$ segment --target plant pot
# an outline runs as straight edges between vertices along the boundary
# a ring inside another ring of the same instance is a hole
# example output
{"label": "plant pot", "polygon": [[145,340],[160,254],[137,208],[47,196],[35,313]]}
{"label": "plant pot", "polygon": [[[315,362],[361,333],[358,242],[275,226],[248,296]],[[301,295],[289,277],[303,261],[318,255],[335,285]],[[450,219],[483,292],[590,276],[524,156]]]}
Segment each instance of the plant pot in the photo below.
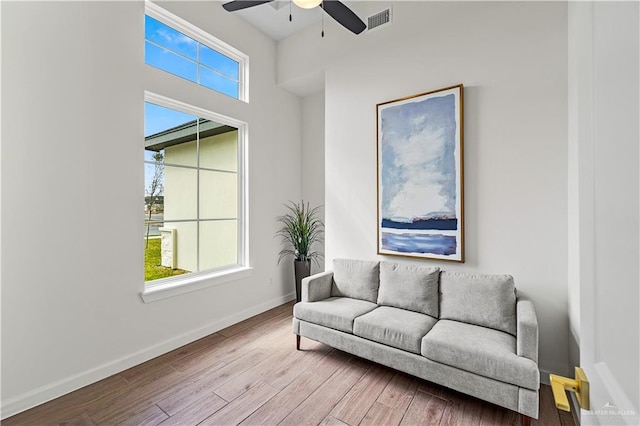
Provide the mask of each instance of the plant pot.
{"label": "plant pot", "polygon": [[303,278],[310,276],[310,260],[304,261],[294,260],[294,267],[296,287],[296,302],[301,302],[301,282]]}

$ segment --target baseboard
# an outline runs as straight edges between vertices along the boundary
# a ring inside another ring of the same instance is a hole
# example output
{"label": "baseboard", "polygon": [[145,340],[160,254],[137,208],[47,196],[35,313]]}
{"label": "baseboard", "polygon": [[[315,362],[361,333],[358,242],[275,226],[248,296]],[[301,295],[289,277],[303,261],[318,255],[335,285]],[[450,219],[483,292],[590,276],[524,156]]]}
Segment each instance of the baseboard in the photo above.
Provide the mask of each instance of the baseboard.
{"label": "baseboard", "polygon": [[4,419],[71,392],[120,372],[161,355],[170,351],[251,317],[295,299],[295,292],[272,299],[216,321],[203,327],[194,330],[121,358],[67,378],[45,385],[34,390],[2,402],[0,409],[0,419]]}
{"label": "baseboard", "polygon": [[573,419],[574,423],[574,425],[580,426],[581,424],[581,415],[580,417],[581,408],[577,399],[575,395],[575,393],[570,392],[569,398],[569,402],[571,407],[571,415]]}
{"label": "baseboard", "polygon": [[550,372],[543,369],[539,369],[540,378],[540,382],[541,384],[550,385]]}
{"label": "baseboard", "polygon": [[[580,416],[577,414],[580,413],[580,407],[573,393],[569,393],[569,402],[571,406],[571,414],[573,418],[575,425],[580,425]],[[550,386],[550,376],[549,378],[550,373],[546,370],[540,369],[540,380],[541,384],[548,385]]]}

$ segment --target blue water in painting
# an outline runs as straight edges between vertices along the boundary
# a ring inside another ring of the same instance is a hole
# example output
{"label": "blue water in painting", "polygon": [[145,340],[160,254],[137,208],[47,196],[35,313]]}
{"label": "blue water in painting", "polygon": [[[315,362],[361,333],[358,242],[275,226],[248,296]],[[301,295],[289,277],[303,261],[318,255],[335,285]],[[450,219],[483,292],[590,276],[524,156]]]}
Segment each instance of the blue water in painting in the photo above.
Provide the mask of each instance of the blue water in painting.
{"label": "blue water in painting", "polygon": [[457,230],[457,219],[438,219],[416,220],[409,222],[399,222],[382,218],[382,228],[402,229],[411,230]]}
{"label": "blue water in painting", "polygon": [[382,232],[382,248],[386,250],[390,250],[402,253],[417,253],[426,254],[455,255],[457,245],[456,236],[452,236],[437,234],[397,234]]}

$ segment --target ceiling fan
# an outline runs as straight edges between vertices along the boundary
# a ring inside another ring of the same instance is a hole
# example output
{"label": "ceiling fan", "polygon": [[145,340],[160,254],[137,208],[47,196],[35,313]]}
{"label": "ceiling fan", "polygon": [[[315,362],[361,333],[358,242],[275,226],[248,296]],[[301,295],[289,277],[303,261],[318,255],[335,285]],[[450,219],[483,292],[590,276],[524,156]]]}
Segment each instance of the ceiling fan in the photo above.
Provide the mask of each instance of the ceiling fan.
{"label": "ceiling fan", "polygon": [[[366,29],[366,25],[355,13],[339,0],[292,0],[294,4],[302,8],[309,9],[319,6],[334,19],[343,26],[354,33],[359,34]],[[230,12],[236,11],[252,7],[271,2],[272,0],[234,0],[223,4],[223,8]]]}

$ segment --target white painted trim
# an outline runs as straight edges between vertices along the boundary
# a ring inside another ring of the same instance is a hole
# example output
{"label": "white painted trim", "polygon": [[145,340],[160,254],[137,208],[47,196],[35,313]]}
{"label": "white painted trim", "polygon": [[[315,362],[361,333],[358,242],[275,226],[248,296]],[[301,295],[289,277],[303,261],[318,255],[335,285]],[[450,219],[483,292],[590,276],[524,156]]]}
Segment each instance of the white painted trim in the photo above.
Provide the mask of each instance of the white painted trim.
{"label": "white painted trim", "polygon": [[575,425],[581,426],[581,409],[574,393],[569,394],[569,402],[571,410],[571,415],[573,419]]}
{"label": "white painted trim", "polygon": [[[1,218],[2,214],[2,208],[0,208],[0,241],[5,241],[1,238],[2,234],[2,222]],[[2,244],[0,244],[0,270],[2,269],[2,265],[4,257],[2,255]],[[0,275],[0,307],[2,304],[2,279]],[[2,79],[2,55],[0,55],[0,81],[4,81]],[[0,136],[0,164],[2,164],[2,139]],[[0,366],[3,365],[2,360],[2,343],[0,338]],[[2,96],[0,96],[0,117],[2,117]],[[0,5],[0,22],[2,22],[2,8]],[[2,386],[0,386],[0,401],[2,401]],[[2,135],[2,124],[0,119],[0,135]],[[0,370],[0,383],[2,383],[2,374]],[[1,181],[2,181],[1,174],[0,175],[0,188],[2,188]],[[2,321],[0,315],[0,329],[2,329],[1,325]],[[1,418],[2,410],[0,406],[0,416]],[[2,37],[0,33],[0,46]]]}
{"label": "white painted trim", "polygon": [[295,299],[295,293],[291,293],[269,300],[234,314],[218,320],[208,325],[186,333],[105,364],[58,381],[48,384],[5,401],[0,409],[2,419],[6,418],[61,396],[142,363],[180,347],[256,315]]}
{"label": "white painted trim", "polygon": [[604,25],[603,15],[596,15],[599,3],[585,2],[569,2],[569,43],[570,49],[569,80],[574,79],[577,85],[568,98],[575,101],[575,122],[570,122],[570,135],[577,139],[569,141],[577,144],[574,151],[570,151],[570,158],[576,166],[574,173],[578,174],[578,186],[569,190],[578,191],[577,217],[569,220],[577,221],[579,233],[577,231],[579,255],[576,278],[579,284],[579,322],[570,327],[580,345],[580,363],[590,381],[590,410],[580,410],[581,425],[640,424],[639,407],[635,407],[603,359],[600,349],[602,331],[598,326],[607,311],[599,309],[597,288],[604,284],[596,282],[598,268],[607,267],[598,263],[596,257],[596,189],[597,175],[595,154],[597,129],[601,122],[596,87],[602,84],[596,65],[599,59],[596,49],[597,23]]}
{"label": "white painted trim", "polygon": [[145,91],[145,102],[151,103],[168,108],[175,109],[199,117],[208,119],[221,124],[237,128],[239,133],[244,132],[248,126],[247,122],[240,120],[199,107],[183,102],[161,95],[149,91]]}
{"label": "white painted trim", "polygon": [[153,302],[199,290],[224,283],[241,279],[251,276],[253,268],[249,267],[239,267],[234,269],[226,269],[222,271],[216,271],[205,273],[190,273],[184,277],[180,276],[168,278],[160,283],[146,284],[144,291],[139,294],[145,303]]}

